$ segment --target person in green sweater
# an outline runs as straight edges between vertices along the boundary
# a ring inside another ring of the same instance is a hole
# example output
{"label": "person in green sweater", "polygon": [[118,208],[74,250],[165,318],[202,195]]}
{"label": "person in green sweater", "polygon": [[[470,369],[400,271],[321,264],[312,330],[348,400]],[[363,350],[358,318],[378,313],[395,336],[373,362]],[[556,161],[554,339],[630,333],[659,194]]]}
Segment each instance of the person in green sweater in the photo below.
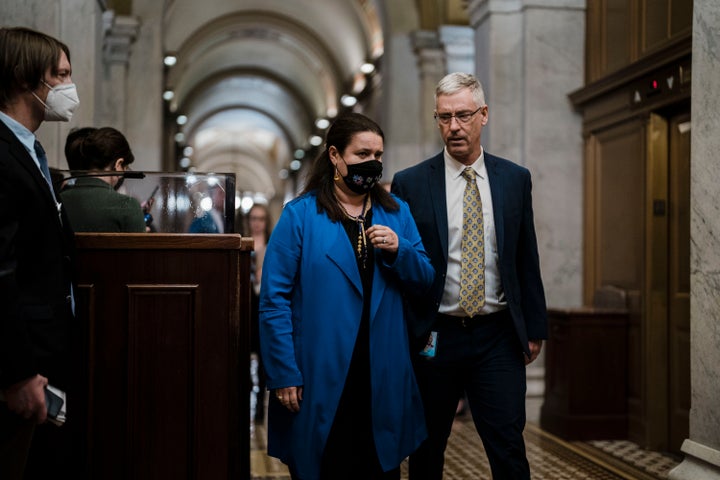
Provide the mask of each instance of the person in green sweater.
{"label": "person in green sweater", "polygon": [[[146,232],[144,214],[139,202],[135,198],[116,192],[123,180],[122,176],[109,176],[82,177],[75,179],[74,183],[63,188],[60,194],[61,200],[67,212],[71,227],[76,232]],[[83,170],[89,173],[116,172],[126,171],[135,159],[125,135],[112,127],[94,128],[86,128],[68,134],[66,142],[65,152],[69,166],[73,169]]]}

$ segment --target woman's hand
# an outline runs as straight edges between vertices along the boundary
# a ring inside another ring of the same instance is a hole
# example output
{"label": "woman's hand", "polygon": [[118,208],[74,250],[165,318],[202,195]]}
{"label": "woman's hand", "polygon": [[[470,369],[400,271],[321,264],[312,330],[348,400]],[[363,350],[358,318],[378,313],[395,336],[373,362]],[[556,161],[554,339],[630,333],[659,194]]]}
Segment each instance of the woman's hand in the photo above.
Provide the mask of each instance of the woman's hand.
{"label": "woman's hand", "polygon": [[274,393],[279,402],[285,407],[292,412],[298,412],[300,408],[300,403],[302,400],[302,396],[303,386],[294,387],[286,387],[274,390]]}
{"label": "woman's hand", "polygon": [[398,235],[393,230],[386,226],[375,224],[366,230],[366,236],[374,247],[389,253],[397,253],[399,245]]}
{"label": "woman's hand", "polygon": [[26,419],[29,419],[37,423],[44,423],[46,419],[47,413],[45,402],[45,394],[44,389],[48,382],[47,378],[38,374],[35,376],[17,383],[13,385],[4,391],[5,398],[7,402],[8,409]]}

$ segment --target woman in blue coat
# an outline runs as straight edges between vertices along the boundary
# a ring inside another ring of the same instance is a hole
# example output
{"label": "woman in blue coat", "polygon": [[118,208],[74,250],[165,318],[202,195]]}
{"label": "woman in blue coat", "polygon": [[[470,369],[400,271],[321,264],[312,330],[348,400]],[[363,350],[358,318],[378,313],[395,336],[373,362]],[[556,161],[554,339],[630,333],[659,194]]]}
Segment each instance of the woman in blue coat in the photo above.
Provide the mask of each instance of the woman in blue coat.
{"label": "woman in blue coat", "polygon": [[422,406],[411,364],[402,301],[403,291],[424,292],[431,284],[434,273],[407,205],[377,184],[382,174],[383,132],[377,124],[363,115],[352,113],[339,117],[327,132],[326,149],[314,163],[302,195],[286,205],[267,246],[262,279],[259,310],[261,350],[265,362],[268,388],[272,391],[268,415],[268,453],[288,464],[293,479],[400,479],[399,465],[426,437]]}

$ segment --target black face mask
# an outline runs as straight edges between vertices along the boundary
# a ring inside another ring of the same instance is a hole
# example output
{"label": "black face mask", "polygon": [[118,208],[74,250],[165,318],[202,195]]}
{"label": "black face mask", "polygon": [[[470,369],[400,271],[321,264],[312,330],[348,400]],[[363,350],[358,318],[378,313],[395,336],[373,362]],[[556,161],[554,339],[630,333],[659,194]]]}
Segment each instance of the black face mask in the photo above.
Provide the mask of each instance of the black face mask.
{"label": "black face mask", "polygon": [[343,179],[348,188],[352,191],[359,194],[365,193],[372,189],[378,182],[382,176],[383,167],[382,162],[375,160],[371,160],[355,164],[348,164],[343,160],[346,164],[348,173]]}

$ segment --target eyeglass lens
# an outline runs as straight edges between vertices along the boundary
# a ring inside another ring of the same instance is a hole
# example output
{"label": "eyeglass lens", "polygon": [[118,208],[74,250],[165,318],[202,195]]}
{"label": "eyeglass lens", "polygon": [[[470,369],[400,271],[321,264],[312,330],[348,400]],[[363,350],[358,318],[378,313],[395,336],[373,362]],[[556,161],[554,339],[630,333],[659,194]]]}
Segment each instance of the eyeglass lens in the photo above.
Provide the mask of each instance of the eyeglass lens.
{"label": "eyeglass lens", "polygon": [[462,123],[466,123],[479,111],[483,108],[482,106],[473,112],[462,112],[455,114],[445,114],[447,113],[440,114],[436,114],[435,117],[439,122],[445,124],[449,124],[454,116],[457,120]]}

